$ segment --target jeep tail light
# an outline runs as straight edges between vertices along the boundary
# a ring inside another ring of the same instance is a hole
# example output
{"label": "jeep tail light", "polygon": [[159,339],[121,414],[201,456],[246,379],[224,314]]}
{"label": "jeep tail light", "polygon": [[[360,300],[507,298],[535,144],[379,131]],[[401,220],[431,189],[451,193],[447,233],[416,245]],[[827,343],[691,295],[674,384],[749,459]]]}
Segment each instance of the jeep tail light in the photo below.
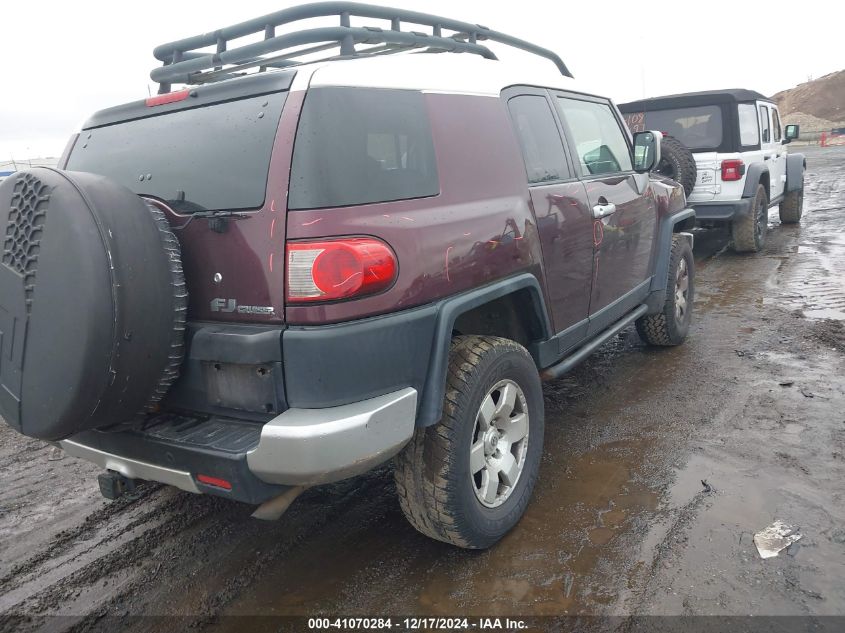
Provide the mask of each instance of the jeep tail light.
{"label": "jeep tail light", "polygon": [[721,161],[721,177],[722,181],[735,181],[740,180],[745,174],[745,166],[743,161],[739,159],[730,159]]}
{"label": "jeep tail light", "polygon": [[395,255],[387,244],[375,238],[362,237],[302,242],[288,242],[287,247],[287,301],[291,303],[322,301],[331,301],[373,294],[386,289],[392,285],[398,269]]}

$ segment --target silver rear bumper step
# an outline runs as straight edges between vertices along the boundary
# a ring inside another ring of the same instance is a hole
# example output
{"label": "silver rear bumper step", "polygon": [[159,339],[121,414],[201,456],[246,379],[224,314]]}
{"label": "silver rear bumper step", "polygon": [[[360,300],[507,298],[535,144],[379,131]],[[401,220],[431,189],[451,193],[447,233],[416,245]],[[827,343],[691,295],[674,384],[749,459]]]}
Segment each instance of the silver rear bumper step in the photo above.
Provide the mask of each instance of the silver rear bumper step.
{"label": "silver rear bumper step", "polygon": [[341,406],[318,409],[289,409],[263,426],[258,446],[247,454],[249,469],[260,479],[268,483],[288,485],[311,485],[332,482],[363,473],[386,461],[398,453],[411,438],[415,427],[417,391],[411,387],[366,400]]}
{"label": "silver rear bumper step", "polygon": [[196,493],[201,493],[190,473],[129,458],[102,451],[76,442],[72,440],[63,440],[58,443],[67,454],[90,461],[107,470],[117,472],[129,479],[136,479],[154,481],[174,486],[185,491]]}

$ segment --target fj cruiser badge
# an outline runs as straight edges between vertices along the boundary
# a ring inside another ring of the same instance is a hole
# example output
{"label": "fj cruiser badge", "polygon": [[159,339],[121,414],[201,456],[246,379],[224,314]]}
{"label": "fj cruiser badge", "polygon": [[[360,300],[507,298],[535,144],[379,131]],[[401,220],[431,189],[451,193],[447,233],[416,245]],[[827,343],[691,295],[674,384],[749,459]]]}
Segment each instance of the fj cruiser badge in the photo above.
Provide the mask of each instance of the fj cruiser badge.
{"label": "fj cruiser badge", "polygon": [[274,308],[271,306],[259,306],[237,305],[237,301],[233,299],[216,298],[211,300],[210,309],[213,312],[222,312],[229,313],[236,312],[240,314],[274,315]]}

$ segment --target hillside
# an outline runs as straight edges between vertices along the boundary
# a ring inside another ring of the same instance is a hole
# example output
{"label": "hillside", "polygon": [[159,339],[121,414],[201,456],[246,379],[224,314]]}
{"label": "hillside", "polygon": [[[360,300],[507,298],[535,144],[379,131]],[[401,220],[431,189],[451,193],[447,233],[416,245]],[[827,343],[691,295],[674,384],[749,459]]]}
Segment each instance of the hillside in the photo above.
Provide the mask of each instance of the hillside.
{"label": "hillside", "polygon": [[794,88],[777,93],[771,98],[777,102],[785,123],[796,123],[802,126],[802,131],[822,131],[845,125],[845,69],[799,85]]}

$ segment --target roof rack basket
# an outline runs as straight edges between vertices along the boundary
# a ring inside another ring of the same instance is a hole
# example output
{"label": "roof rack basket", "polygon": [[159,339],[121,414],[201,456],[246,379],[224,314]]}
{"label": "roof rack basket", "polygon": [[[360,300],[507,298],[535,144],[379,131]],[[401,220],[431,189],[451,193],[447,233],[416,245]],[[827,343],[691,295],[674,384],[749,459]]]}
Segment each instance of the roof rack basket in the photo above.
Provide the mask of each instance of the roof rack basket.
{"label": "roof rack basket", "polygon": [[[417,49],[433,52],[452,52],[477,54],[489,59],[497,59],[492,51],[477,42],[488,40],[520,49],[543,57],[553,62],[564,76],[573,77],[562,60],[552,51],[523,40],[478,25],[424,13],[352,2],[323,2],[296,6],[205,34],[168,43],[154,48],[154,56],[164,64],[152,71],[150,77],[160,85],[159,93],[169,93],[173,83],[188,84],[208,83],[230,78],[247,69],[258,67],[260,72],[270,68],[283,68],[318,60],[302,60],[303,56],[338,48],[340,53],[324,59],[372,56]],[[340,20],[340,26],[307,29],[279,35],[274,34],[277,27],[302,20],[336,15]],[[352,27],[349,20],[354,17],[370,18],[390,21],[390,29],[374,27]],[[228,45],[231,40],[263,33],[263,40],[229,49]],[[431,33],[400,30],[402,22],[431,27]],[[216,53],[201,52],[197,49],[216,46]],[[356,49],[356,45],[372,45],[367,48]],[[444,36],[443,29],[454,33]]]}

